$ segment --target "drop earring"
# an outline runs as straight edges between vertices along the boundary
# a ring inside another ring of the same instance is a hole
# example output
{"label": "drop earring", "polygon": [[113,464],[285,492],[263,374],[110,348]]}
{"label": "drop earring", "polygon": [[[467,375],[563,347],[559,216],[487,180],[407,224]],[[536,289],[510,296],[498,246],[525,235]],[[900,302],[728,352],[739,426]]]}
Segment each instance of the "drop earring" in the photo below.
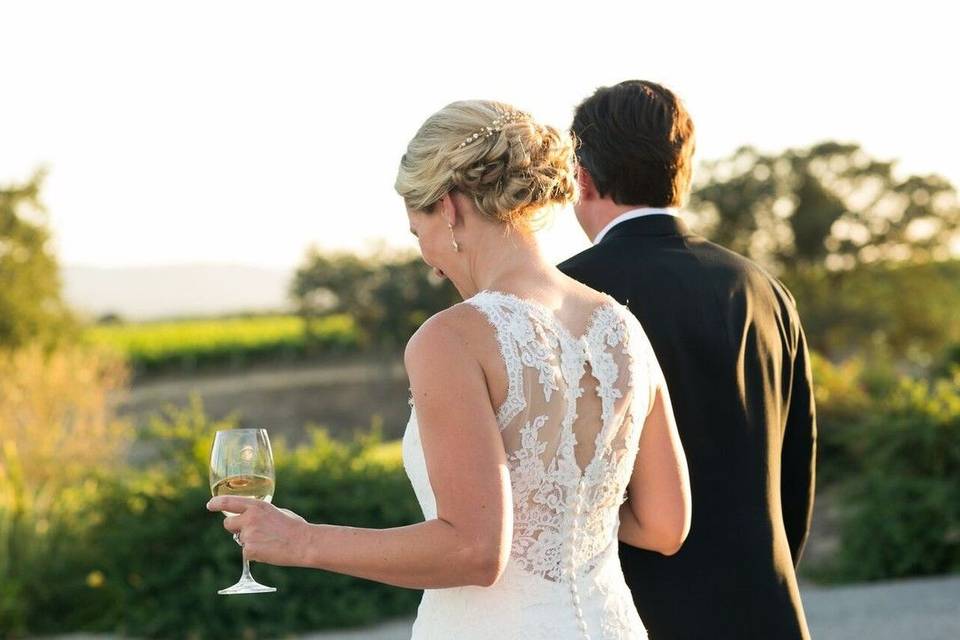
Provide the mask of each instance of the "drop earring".
{"label": "drop earring", "polygon": [[460,247],[457,241],[453,231],[453,225],[448,222],[448,228],[450,229],[452,241],[452,245],[455,252],[460,252]]}

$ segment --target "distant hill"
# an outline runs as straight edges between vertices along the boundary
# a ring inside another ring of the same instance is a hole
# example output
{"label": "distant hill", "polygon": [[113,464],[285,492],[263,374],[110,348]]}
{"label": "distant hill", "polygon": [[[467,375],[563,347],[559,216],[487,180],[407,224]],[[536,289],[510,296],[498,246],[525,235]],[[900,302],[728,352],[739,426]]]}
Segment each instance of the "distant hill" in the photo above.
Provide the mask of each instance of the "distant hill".
{"label": "distant hill", "polygon": [[180,316],[202,316],[251,311],[282,311],[290,308],[287,291],[292,275],[291,270],[234,265],[197,264],[172,266],[117,268],[67,267],[62,268],[65,298],[78,311],[95,317],[108,313],[115,313],[126,319],[139,320]]}

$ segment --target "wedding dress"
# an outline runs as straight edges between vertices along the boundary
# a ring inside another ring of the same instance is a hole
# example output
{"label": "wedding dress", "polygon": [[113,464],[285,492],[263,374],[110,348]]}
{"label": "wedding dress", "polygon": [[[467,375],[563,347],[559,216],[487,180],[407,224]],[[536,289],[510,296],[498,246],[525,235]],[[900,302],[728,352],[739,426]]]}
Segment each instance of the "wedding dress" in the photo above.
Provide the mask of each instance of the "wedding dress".
{"label": "wedding dress", "polygon": [[[619,511],[634,467],[640,433],[662,374],[643,329],[629,310],[612,299],[595,309],[582,336],[575,336],[546,308],[535,302],[497,291],[482,291],[466,301],[485,316],[495,331],[508,378],[508,396],[496,412],[510,471],[513,506],[513,535],[509,561],[499,580],[490,587],[471,586],[425,590],[413,629],[413,640],[587,639],[598,640],[643,639],[647,637],[620,568],[618,556]],[[426,520],[438,516],[422,450],[416,415],[413,410],[403,438],[403,462]]]}

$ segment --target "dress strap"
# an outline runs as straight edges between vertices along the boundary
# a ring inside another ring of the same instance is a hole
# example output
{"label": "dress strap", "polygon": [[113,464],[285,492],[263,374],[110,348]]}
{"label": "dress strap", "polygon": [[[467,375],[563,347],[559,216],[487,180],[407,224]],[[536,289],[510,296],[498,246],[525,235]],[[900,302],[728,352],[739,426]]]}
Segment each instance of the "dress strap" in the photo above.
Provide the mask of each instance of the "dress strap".
{"label": "dress strap", "polygon": [[534,331],[529,318],[514,300],[505,296],[499,296],[487,291],[482,291],[465,301],[484,315],[495,331],[502,358],[506,367],[508,386],[507,397],[497,412],[497,422],[501,431],[518,415],[527,407],[523,392],[523,362],[519,340],[530,341],[534,339]]}

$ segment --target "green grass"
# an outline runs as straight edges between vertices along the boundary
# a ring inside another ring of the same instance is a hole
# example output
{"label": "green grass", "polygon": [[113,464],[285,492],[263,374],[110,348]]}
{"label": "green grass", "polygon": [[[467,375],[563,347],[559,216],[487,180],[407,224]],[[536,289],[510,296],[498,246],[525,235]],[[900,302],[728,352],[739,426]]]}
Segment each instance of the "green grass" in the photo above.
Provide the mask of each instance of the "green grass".
{"label": "green grass", "polygon": [[179,321],[95,326],[86,330],[86,337],[90,342],[117,350],[139,371],[153,371],[171,368],[192,369],[208,365],[239,365],[253,360],[294,358],[302,355],[312,348],[327,350],[351,350],[357,346],[357,332],[352,318],[347,315],[334,315],[312,321],[310,339],[304,329],[304,320],[296,315]]}

